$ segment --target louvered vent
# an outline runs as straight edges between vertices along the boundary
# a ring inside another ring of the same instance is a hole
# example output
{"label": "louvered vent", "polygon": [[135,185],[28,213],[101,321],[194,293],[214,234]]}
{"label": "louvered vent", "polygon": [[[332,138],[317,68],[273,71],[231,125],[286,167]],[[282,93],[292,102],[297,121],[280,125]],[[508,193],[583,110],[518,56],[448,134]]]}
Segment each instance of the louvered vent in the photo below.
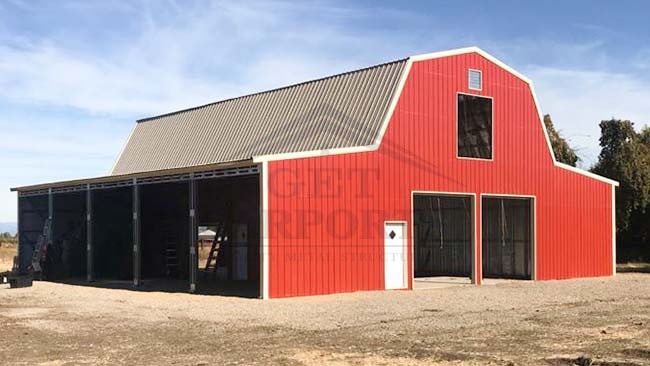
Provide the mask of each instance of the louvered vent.
{"label": "louvered vent", "polygon": [[468,75],[469,85],[469,89],[476,90],[482,90],[482,74],[480,70],[474,70],[470,69]]}

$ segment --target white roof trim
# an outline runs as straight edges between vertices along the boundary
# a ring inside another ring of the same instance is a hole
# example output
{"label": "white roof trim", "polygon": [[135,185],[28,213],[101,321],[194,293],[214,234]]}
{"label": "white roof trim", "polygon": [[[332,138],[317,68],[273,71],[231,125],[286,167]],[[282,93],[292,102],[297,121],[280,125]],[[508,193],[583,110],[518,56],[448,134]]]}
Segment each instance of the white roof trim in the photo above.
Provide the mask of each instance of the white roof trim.
{"label": "white roof trim", "polygon": [[476,53],[480,55],[528,84],[538,113],[538,116],[551,158],[555,166],[579,174],[616,186],[620,184],[616,181],[563,163],[557,161],[551,145],[549,136],[543,121],[543,117],[532,81],[524,75],[478,47],[473,46],[469,47],[456,49],[432,53],[422,54],[409,57],[403,70],[399,85],[396,90],[378,135],[375,141],[372,145],[356,147],[310,151],[259,156],[253,157],[253,161],[257,163],[259,162],[294,159],[352,153],[372,151],[377,150],[383,138],[396,107],[411,68],[413,62],[428,60],[470,53]]}
{"label": "white roof trim", "polygon": [[564,163],[555,161],[555,166],[592,178],[615,186],[619,186],[619,182],[599,175],[590,172]]}
{"label": "white roof trim", "polygon": [[412,58],[409,58],[406,63],[402,72],[400,80],[390,104],[388,110],[381,127],[378,135],[373,145],[377,149],[381,143],[384,135],[391,120],[398,102],[411,69],[412,63],[413,63]]}
{"label": "white roof trim", "polygon": [[417,55],[410,57],[414,62],[419,61],[434,59],[444,57],[452,56],[469,53],[476,53],[484,57],[490,61],[496,64],[500,67],[524,81],[530,84],[531,81],[525,76],[493,56],[489,54],[485,51],[477,47],[473,46],[471,47],[461,48],[457,49],[439,52]]}
{"label": "white roof trim", "polygon": [[390,104],[381,126],[379,132],[372,145],[328,149],[286,153],[257,156],[253,157],[253,162],[258,163],[266,161],[271,161],[295,159],[332,155],[358,153],[363,152],[376,151],[379,147],[389,124],[402,92],[404,86],[408,77],[412,63],[409,58],[405,65],[394,95],[392,96]]}
{"label": "white roof trim", "polygon": [[319,150],[315,150],[299,152],[281,153],[279,154],[263,155],[253,157],[253,163],[259,163],[271,161],[288,160],[324,156],[365,152],[378,150],[379,144],[373,144],[373,145],[338,148]]}

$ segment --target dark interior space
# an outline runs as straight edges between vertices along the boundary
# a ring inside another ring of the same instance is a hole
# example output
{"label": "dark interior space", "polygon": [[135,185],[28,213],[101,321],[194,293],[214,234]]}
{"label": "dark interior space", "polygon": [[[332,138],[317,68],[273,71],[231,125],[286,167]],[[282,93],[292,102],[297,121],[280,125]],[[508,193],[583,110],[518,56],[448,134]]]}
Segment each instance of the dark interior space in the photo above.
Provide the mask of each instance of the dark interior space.
{"label": "dark interior space", "polygon": [[457,128],[458,156],[470,158],[488,159],[492,159],[492,99],[473,95],[458,94],[457,112],[458,124]]}
{"label": "dark interior space", "polygon": [[474,226],[472,214],[472,198],[468,196],[430,195],[414,195],[413,201],[414,219],[414,277],[450,276],[471,277],[473,231]]}
{"label": "dark interior space", "polygon": [[45,278],[49,280],[60,280],[70,278],[86,276],[86,257],[87,253],[86,246],[86,192],[75,192],[71,193],[61,193],[53,195],[53,209],[52,244],[48,247],[43,268]]}
{"label": "dark interior space", "polygon": [[93,206],[93,258],[95,278],[100,279],[129,280],[133,279],[133,198],[133,187],[128,187],[119,188],[101,189],[92,191]]}
{"label": "dark interior space", "polygon": [[21,272],[26,272],[31,263],[33,252],[40,235],[42,236],[44,224],[48,216],[48,195],[40,195],[38,196],[20,197],[18,201],[19,209],[19,235],[20,239],[19,258],[19,267]]}
{"label": "dark interior space", "polygon": [[[259,175],[222,177],[196,180],[195,229],[190,230],[190,181],[139,184],[139,224],[141,282],[137,289],[145,291],[189,291],[190,270],[196,271],[196,291],[200,293],[250,297],[259,297],[260,255],[260,204]],[[43,278],[81,285],[114,288],[132,288],[134,277],[134,186],[93,189],[90,193],[91,211],[93,283],[88,283],[87,216],[88,192],[84,190],[20,197],[19,201],[20,259],[21,267],[25,272],[30,267],[33,251],[47,221],[50,198],[53,206],[52,243],[48,248],[43,265]],[[190,266],[190,236],[193,232],[199,238],[196,265]]]}
{"label": "dark interior space", "polygon": [[198,251],[198,288],[199,292],[221,289],[222,293],[236,291],[238,295],[255,297],[259,296],[259,266],[260,227],[259,176],[230,177],[226,179],[218,179],[202,180],[197,182],[197,223],[200,230],[210,229],[216,233],[214,241],[200,241]]}
{"label": "dark interior space", "polygon": [[143,279],[168,279],[187,280],[189,276],[189,223],[188,219],[189,207],[189,182],[179,182],[177,183],[168,183],[144,185],[140,187],[141,227],[141,242],[142,262],[141,273]]}
{"label": "dark interior space", "polygon": [[532,233],[532,200],[528,198],[518,198],[484,197],[482,201],[482,258],[483,276],[487,278],[500,278],[531,279]]}

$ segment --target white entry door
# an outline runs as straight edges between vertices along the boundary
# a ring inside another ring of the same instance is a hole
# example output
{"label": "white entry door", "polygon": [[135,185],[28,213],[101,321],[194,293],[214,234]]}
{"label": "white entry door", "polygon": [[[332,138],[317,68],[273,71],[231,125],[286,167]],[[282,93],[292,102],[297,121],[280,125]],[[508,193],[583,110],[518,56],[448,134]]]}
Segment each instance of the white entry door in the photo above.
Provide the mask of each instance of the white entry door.
{"label": "white entry door", "polygon": [[384,230],[384,244],[385,248],[384,253],[385,289],[402,289],[406,287],[405,271],[406,257],[406,252],[405,223],[385,223]]}

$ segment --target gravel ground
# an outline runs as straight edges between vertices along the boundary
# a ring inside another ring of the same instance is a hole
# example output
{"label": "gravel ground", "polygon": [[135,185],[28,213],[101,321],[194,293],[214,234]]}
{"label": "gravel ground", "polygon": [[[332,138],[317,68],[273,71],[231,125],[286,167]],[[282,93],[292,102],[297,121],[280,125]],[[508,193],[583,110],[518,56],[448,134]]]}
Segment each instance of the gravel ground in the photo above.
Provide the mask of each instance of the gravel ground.
{"label": "gravel ground", "polygon": [[508,282],[480,288],[469,286],[413,291],[369,292],[265,301],[259,300],[171,293],[141,292],[37,282],[33,288],[10,290],[0,284],[0,327],[3,337],[0,347],[0,363],[15,365],[111,364],[178,365],[245,364],[315,365],[320,364],[349,365],[511,365],[516,364],[579,365],[650,365],[650,274],[624,273],[611,278],[537,282]]}
{"label": "gravel ground", "polygon": [[6,243],[2,242],[4,243],[0,243],[0,272],[9,271],[12,269],[13,263],[13,258],[16,254],[16,244],[12,243]]}

